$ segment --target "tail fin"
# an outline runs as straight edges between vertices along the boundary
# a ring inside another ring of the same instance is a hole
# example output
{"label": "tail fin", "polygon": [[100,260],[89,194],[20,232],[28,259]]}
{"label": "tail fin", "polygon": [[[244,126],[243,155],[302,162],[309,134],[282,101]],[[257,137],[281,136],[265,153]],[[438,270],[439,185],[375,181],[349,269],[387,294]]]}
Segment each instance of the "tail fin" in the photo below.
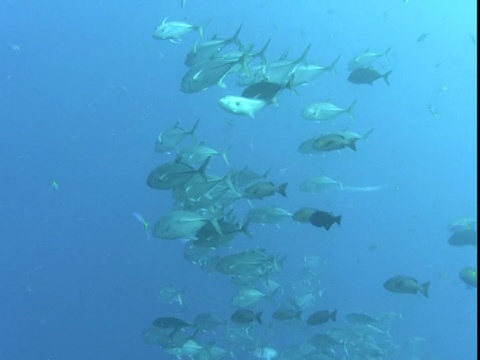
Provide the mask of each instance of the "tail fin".
{"label": "tail fin", "polygon": [[261,320],[262,312],[258,312],[255,316],[255,320],[260,324],[262,324],[262,318]]}
{"label": "tail fin", "polygon": [[329,317],[332,321],[336,321],[337,310],[332,311],[329,315]]}
{"label": "tail fin", "polygon": [[212,21],[210,20],[209,20],[203,25],[198,27],[198,31],[200,35],[200,37],[203,37],[205,27]]}
{"label": "tail fin", "polygon": [[428,289],[429,291],[430,281],[429,281],[421,285],[420,286],[419,291],[427,298],[429,298]]}
{"label": "tail fin", "polygon": [[280,185],[279,184],[277,191],[280,194],[285,197],[287,196],[285,190],[288,184],[289,183],[285,183]]}
{"label": "tail fin", "polygon": [[237,45],[238,47],[242,46],[238,38],[238,36],[242,28],[243,24],[241,24],[238,28],[236,32],[234,34],[229,41],[230,42]]}
{"label": "tail fin", "polygon": [[353,109],[356,104],[357,100],[355,100],[349,107],[346,111],[347,113],[348,111],[349,116],[353,122],[354,118]]}
{"label": "tail fin", "polygon": [[329,66],[327,66],[326,70],[330,71],[334,74],[336,74],[336,68],[335,66],[336,64],[339,60],[341,56],[340,54]]}
{"label": "tail fin", "polygon": [[199,124],[200,119],[197,119],[197,120],[192,128],[188,133],[188,134],[192,136],[193,142],[196,143],[196,130]]}
{"label": "tail fin", "polygon": [[221,155],[223,159],[227,166],[230,166],[227,156],[227,153],[231,150],[231,146],[229,146],[225,151],[221,153]]}
{"label": "tail fin", "polygon": [[391,70],[387,72],[382,76],[384,79],[385,83],[389,86],[390,84],[388,78],[388,77],[391,73],[394,70]]}
{"label": "tail fin", "polygon": [[341,220],[342,216],[340,215],[336,217],[335,217],[334,221],[339,225],[341,224]]}

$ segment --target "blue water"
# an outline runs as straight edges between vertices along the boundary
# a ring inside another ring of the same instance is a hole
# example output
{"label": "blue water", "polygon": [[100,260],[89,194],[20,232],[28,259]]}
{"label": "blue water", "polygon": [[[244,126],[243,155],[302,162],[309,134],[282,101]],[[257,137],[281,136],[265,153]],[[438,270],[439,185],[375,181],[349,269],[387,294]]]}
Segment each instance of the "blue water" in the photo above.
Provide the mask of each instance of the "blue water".
{"label": "blue water", "polygon": [[[166,241],[147,237],[142,226],[132,214],[138,211],[152,224],[172,208],[171,194],[146,187],[146,176],[156,166],[174,157],[152,151],[156,136],[179,120],[188,129],[200,117],[197,138],[222,151],[231,145],[230,163],[239,169],[246,165],[261,173],[271,167],[270,179],[277,183],[288,182],[287,198],[276,196],[255,204],[275,204],[293,212],[305,205],[342,214],[342,224],[327,231],[285,220],[278,227],[252,225],[253,240],[239,235],[222,254],[258,247],[287,256],[283,270],[275,279],[284,287],[299,277],[305,255],[318,255],[326,260],[320,279],[324,292],[317,309],[338,309],[337,323],[328,323],[322,331],[346,324],[345,314],[356,311],[401,313],[391,324],[392,341],[402,347],[411,337],[423,338],[415,356],[419,359],[477,359],[477,290],[467,288],[457,275],[464,266],[476,266],[476,249],[449,247],[447,224],[457,217],[477,216],[476,140],[477,86],[476,2],[472,1],[379,1],[251,0],[188,0],[182,9],[179,0],[141,1],[86,0],[82,2],[0,1],[0,158],[2,163],[0,194],[0,360],[173,359],[157,346],[145,344],[141,334],[156,317],[172,315],[191,321],[198,313],[210,312],[227,321],[234,309],[230,302],[236,291],[226,275],[207,273],[184,259],[182,240]],[[326,66],[341,53],[336,74],[324,73],[313,84],[297,87],[298,96],[287,91],[280,95],[278,107],[270,106],[258,112],[255,119],[228,114],[216,104],[221,96],[241,93],[233,76],[226,79],[227,88],[213,87],[198,94],[183,94],[179,89],[184,57],[198,39],[196,32],[186,35],[180,44],[152,39],[152,31],[166,17],[198,25],[210,20],[204,35],[228,37],[243,23],[240,39],[258,49],[270,38],[267,59],[274,62],[288,49],[290,58],[298,57],[309,43],[313,44],[307,61]],[[308,137],[346,129],[360,133],[375,129],[368,142],[359,141],[357,149],[310,157],[297,152],[298,145]],[[392,69],[389,87],[380,79],[373,86],[352,84],[346,81],[348,60],[365,50],[380,52],[391,46],[388,62],[379,58],[375,67],[382,73]],[[344,107],[357,100],[354,123],[345,114],[328,124],[309,123],[299,115],[308,103],[329,100]],[[335,192],[313,195],[298,191],[298,184],[313,175],[327,175],[351,186],[383,186],[372,192]],[[430,296],[393,294],[381,287],[384,281],[397,274],[413,276],[421,282],[431,281]],[[316,332],[311,329],[280,326],[267,344],[281,352],[293,331],[301,344]],[[159,299],[159,291],[170,283],[185,291],[186,306],[167,304]],[[226,342],[221,330],[209,339],[243,359],[253,356]],[[272,302],[257,306],[265,312],[264,329],[256,327],[259,334],[271,328]],[[215,158],[210,171],[223,176],[228,168]],[[416,39],[427,31],[430,35],[420,43]],[[431,116],[429,104],[440,116]],[[50,185],[56,180],[58,192]]]}

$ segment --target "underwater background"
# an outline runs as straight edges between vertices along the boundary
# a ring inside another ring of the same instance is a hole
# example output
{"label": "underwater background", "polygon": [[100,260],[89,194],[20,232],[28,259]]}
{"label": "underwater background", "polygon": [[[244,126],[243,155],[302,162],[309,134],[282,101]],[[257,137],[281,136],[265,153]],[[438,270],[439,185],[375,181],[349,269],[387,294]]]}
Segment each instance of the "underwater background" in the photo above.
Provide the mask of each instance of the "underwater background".
{"label": "underwater background", "polygon": [[[247,166],[261,174],[270,168],[269,179],[277,184],[288,182],[287,195],[256,200],[255,205],[273,204],[293,212],[307,205],[342,215],[342,223],[326,230],[284,219],[276,225],[250,225],[251,239],[241,234],[217,252],[222,255],[257,248],[285,256],[281,271],[273,277],[283,291],[251,307],[263,313],[263,323],[246,330],[259,346],[277,350],[273,357],[247,348],[228,335],[230,325],[203,335],[197,343],[206,349],[214,344],[228,351],[226,358],[287,358],[286,349],[306,343],[313,334],[346,325],[346,313],[395,314],[389,325],[388,350],[374,359],[477,359],[477,291],[460,280],[459,271],[466,266],[477,267],[476,246],[449,246],[448,224],[456,218],[477,217],[477,2],[344,0],[340,1],[300,0],[186,0],[142,1],[87,0],[83,2],[4,0],[0,3],[0,155],[2,167],[0,193],[0,334],[0,360],[153,359],[176,358],[160,346],[146,342],[144,332],[158,316],[174,316],[190,322],[200,313],[210,313],[228,322],[235,309],[231,302],[238,288],[226,275],[204,270],[184,257],[184,240],[162,240],[148,234],[134,212],[152,224],[173,209],[172,195],[147,187],[146,178],[154,167],[175,159],[175,153],[156,153],[153,146],[160,132],[173,127],[177,121],[187,130],[200,118],[195,138],[222,152],[228,148],[228,163],[237,170]],[[230,114],[217,105],[220,97],[242,93],[233,73],[225,78],[226,89],[216,86],[194,94],[180,92],[185,56],[201,39],[197,31],[184,35],[179,43],[154,39],[152,34],[165,18],[205,26],[203,39],[230,37],[241,24],[240,41],[258,50],[270,39],[265,58],[273,63],[286,52],[294,60],[311,44],[306,63],[327,65],[340,55],[336,69],[279,96],[278,106],[267,106],[252,117]],[[338,309],[337,320],[314,328],[301,324],[276,324],[271,315],[299,279],[309,255],[322,260],[318,275],[319,295],[314,306],[304,310],[303,320],[315,310]],[[359,141],[355,150],[308,155],[297,152],[300,143],[313,135],[348,129],[363,134],[374,128],[367,141]],[[381,79],[368,86],[348,82],[348,61],[367,49],[380,53],[390,48],[388,59],[377,59],[374,66],[382,74],[392,69],[388,85]],[[328,123],[309,122],[301,117],[302,109],[314,101],[328,101],[346,107],[356,100],[354,121],[344,114]],[[421,283],[431,281],[428,299],[420,294],[394,294],[381,285],[394,275],[412,276]],[[307,177],[325,175],[363,191],[327,191],[316,194],[299,191],[299,186]],[[184,300],[181,305],[159,296],[166,286],[176,287]],[[223,177],[229,168],[220,158],[211,160],[208,171]],[[339,359],[358,359],[340,348],[327,355]],[[233,206],[240,221],[250,206],[245,201]],[[222,358],[198,353],[178,357],[200,359]],[[192,144],[189,137],[178,148]]]}

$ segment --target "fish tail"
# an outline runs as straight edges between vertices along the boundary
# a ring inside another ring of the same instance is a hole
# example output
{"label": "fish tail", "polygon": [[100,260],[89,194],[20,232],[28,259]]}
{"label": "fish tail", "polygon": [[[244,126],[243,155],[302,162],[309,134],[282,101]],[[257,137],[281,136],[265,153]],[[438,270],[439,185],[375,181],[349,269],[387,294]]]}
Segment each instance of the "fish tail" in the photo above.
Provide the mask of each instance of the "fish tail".
{"label": "fish tail", "polygon": [[299,310],[296,312],[294,317],[299,320],[301,320],[302,312],[301,308],[300,310]]}
{"label": "fish tail", "polygon": [[306,58],[311,47],[311,43],[310,43],[299,58],[294,62],[298,64],[304,62],[305,62]]}
{"label": "fish tail", "polygon": [[258,56],[259,56],[261,60],[263,65],[266,65],[267,63],[266,57],[265,56],[265,52],[268,47],[270,43],[271,39],[268,39],[268,40],[260,51],[260,52],[255,55]]}
{"label": "fish tail", "polygon": [[232,37],[231,36],[230,42],[237,45],[237,46],[241,47],[242,45],[238,38],[238,36],[242,28],[243,24],[241,24],[236,31]]}
{"label": "fish tail", "polygon": [[192,129],[187,133],[191,135],[194,143],[196,143],[196,130],[199,124],[200,119],[197,119],[197,120],[192,128]]}
{"label": "fish tail", "polygon": [[200,37],[203,37],[205,27],[212,21],[210,20],[209,19],[206,23],[198,27],[198,30]]}
{"label": "fish tail", "polygon": [[262,318],[261,320],[262,312],[258,312],[255,316],[255,320],[260,324],[262,324]]}
{"label": "fish tail", "polygon": [[341,220],[342,216],[340,215],[336,217],[335,218],[335,222],[339,225],[341,224]]}
{"label": "fish tail", "polygon": [[390,57],[389,59],[388,55],[391,49],[391,47],[387,48],[382,54],[384,57],[386,62],[389,63],[390,61]]}
{"label": "fish tail", "polygon": [[197,171],[204,179],[206,182],[207,180],[205,173],[206,169],[208,166],[211,156],[210,156],[205,159],[205,160]]}
{"label": "fish tail", "polygon": [[336,65],[339,60],[341,56],[341,53],[327,68],[327,70],[332,72],[332,73],[336,75]]}
{"label": "fish tail", "polygon": [[354,151],[356,151],[356,141],[354,140],[350,142],[347,145],[345,145]]}
{"label": "fish tail", "polygon": [[355,117],[354,118],[353,109],[357,102],[357,100],[355,100],[349,107],[347,110],[348,114],[352,121],[353,121]]}
{"label": "fish tail", "polygon": [[387,72],[382,76],[384,79],[385,83],[389,86],[390,84],[388,78],[388,77],[391,73],[394,70],[391,70]]}
{"label": "fish tail", "polygon": [[429,297],[428,291],[430,286],[430,281],[428,281],[420,286],[419,290],[426,298],[430,298]]}
{"label": "fish tail", "polygon": [[278,188],[277,192],[280,194],[285,197],[287,196],[285,190],[288,184],[289,183],[283,183],[285,184],[281,184]]}
{"label": "fish tail", "polygon": [[332,321],[336,322],[336,320],[337,310],[335,310],[331,312],[329,316],[329,317]]}
{"label": "fish tail", "polygon": [[362,134],[362,139],[366,141],[367,143],[368,141],[368,139],[373,131],[374,131],[374,128],[372,128],[368,131],[363,135]]}
{"label": "fish tail", "polygon": [[230,166],[227,156],[227,153],[231,150],[231,146],[229,146],[225,151],[221,153],[221,155],[223,159],[227,166]]}

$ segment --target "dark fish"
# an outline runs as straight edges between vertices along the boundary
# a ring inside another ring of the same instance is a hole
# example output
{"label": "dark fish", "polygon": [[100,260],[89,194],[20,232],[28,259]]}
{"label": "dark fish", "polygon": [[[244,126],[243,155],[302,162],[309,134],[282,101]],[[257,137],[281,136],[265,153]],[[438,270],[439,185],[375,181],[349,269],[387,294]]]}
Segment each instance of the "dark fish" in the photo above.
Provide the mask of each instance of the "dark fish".
{"label": "dark fish", "polygon": [[448,242],[450,245],[455,246],[464,246],[468,245],[477,246],[477,233],[475,230],[471,229],[466,229],[468,230],[463,230],[455,232],[449,237]]}
{"label": "dark fish", "polygon": [[268,196],[271,196],[278,192],[282,196],[286,197],[286,193],[285,190],[288,184],[289,183],[285,183],[277,186],[274,183],[267,181],[263,182],[258,182],[253,184],[249,186],[245,189],[245,194],[247,198],[252,199],[261,199]]}
{"label": "dark fish", "polygon": [[268,103],[277,103],[277,98],[281,91],[287,88],[293,90],[290,84],[290,81],[285,84],[281,84],[267,81],[261,81],[253,84],[244,89],[241,96],[243,97],[261,100],[263,100]]}
{"label": "dark fish", "polygon": [[348,81],[355,84],[368,84],[373,85],[373,82],[379,79],[379,78],[383,78],[386,84],[389,85],[388,77],[392,71],[392,69],[384,74],[381,74],[372,68],[358,68],[351,72],[348,77]]}
{"label": "dark fish", "polygon": [[309,316],[307,320],[307,324],[310,325],[319,325],[328,322],[329,320],[336,321],[336,318],[337,310],[330,312],[327,310],[322,310],[316,312]]}
{"label": "dark fish", "polygon": [[189,323],[181,319],[174,317],[159,317],[153,321],[153,325],[159,328],[164,329],[178,329],[186,327],[191,327],[195,325],[190,323]]}
{"label": "dark fish", "polygon": [[248,324],[254,322],[252,321],[256,321],[260,324],[262,324],[262,322],[261,318],[262,312],[258,312],[256,315],[252,310],[246,309],[239,309],[232,314],[230,318],[234,323],[241,324]]}
{"label": "dark fish", "polygon": [[459,276],[462,281],[469,286],[477,288],[477,270],[471,267],[465,267],[460,271]]}
{"label": "dark fish", "polygon": [[301,320],[302,309],[285,308],[281,308],[277,310],[272,314],[272,318],[276,320],[281,321],[296,319]]}
{"label": "dark fish", "polygon": [[335,217],[332,213],[319,210],[317,210],[310,216],[309,221],[311,224],[317,227],[324,227],[327,231],[331,227],[333,223],[337,223],[339,226],[341,222],[341,215]]}
{"label": "dark fish", "polygon": [[428,292],[430,284],[429,281],[423,284],[419,284],[417,280],[411,277],[399,275],[400,276],[395,276],[386,281],[383,285],[385,289],[391,292],[398,293],[412,294],[416,294],[419,292],[423,294],[427,298],[429,297]]}
{"label": "dark fish", "polygon": [[423,41],[427,38],[426,37],[430,35],[429,33],[424,33],[418,37],[417,40],[418,43]]}

